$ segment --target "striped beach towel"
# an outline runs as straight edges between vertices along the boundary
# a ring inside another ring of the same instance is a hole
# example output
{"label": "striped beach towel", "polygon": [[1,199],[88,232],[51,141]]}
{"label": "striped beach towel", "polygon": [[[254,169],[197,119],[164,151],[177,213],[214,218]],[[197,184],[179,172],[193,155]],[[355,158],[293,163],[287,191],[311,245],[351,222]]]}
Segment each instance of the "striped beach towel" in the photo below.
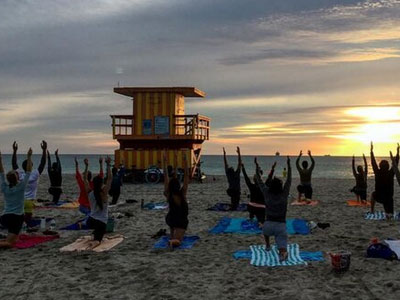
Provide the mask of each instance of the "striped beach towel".
{"label": "striped beach towel", "polygon": [[[369,212],[365,213],[364,218],[364,219],[369,220],[384,220],[386,219],[386,215],[385,212],[381,211],[377,211],[373,213]],[[395,220],[399,220],[399,213],[395,212],[393,216],[394,221]]]}
{"label": "striped beach towel", "polygon": [[287,246],[288,256],[287,260],[280,262],[279,257],[277,246],[275,245],[272,246],[270,251],[265,251],[265,245],[255,245],[249,247],[252,253],[250,264],[256,266],[268,266],[272,267],[279,266],[307,265],[307,262],[303,260],[300,256],[299,245],[297,244],[290,244]]}

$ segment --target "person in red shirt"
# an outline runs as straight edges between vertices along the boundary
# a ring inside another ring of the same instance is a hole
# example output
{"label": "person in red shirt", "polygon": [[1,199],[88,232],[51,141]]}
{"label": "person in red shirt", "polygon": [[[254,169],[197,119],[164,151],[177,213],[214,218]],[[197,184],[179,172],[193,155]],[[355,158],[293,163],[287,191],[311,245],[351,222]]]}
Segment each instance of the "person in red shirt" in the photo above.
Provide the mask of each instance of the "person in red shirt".
{"label": "person in red shirt", "polygon": [[[79,164],[76,158],[75,157],[76,175],[76,179],[80,190],[79,199],[78,197],[79,207],[79,211],[86,215],[90,214],[90,206],[88,196],[88,195],[92,189],[93,190],[92,174],[88,169],[89,164],[88,159],[84,159],[85,169],[83,175],[87,177],[89,185],[89,190],[86,189],[83,179],[82,175],[80,172],[79,168]],[[103,172],[103,160],[101,157],[99,160],[100,170],[99,175],[102,179],[104,175]]]}

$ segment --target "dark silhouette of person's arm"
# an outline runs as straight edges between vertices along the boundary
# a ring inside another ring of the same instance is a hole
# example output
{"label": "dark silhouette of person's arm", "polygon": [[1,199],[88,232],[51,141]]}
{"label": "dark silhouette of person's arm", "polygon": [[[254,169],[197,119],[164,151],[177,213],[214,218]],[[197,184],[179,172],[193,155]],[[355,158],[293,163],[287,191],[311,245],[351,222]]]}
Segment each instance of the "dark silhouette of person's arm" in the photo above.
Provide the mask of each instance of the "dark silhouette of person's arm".
{"label": "dark silhouette of person's arm", "polygon": [[266,186],[269,186],[272,180],[274,174],[275,168],[277,163],[275,161],[274,164],[272,166],[267,178],[265,182]]}
{"label": "dark silhouette of person's arm", "polygon": [[241,148],[237,147],[238,161],[238,165],[236,171],[236,172],[240,173],[242,163],[241,152],[240,154],[240,149]]}
{"label": "dark silhouette of person's arm", "polygon": [[299,155],[296,160],[296,167],[299,173],[303,170],[302,169],[300,166],[300,160],[302,156],[302,151],[300,151]]}
{"label": "dark silhouette of person's arm", "polygon": [[17,155],[18,145],[15,140],[12,146],[13,148],[12,162],[12,166],[13,170],[17,170],[19,168],[18,166],[17,159]]}
{"label": "dark silhouette of person's arm", "polygon": [[368,175],[368,165],[367,160],[365,156],[365,154],[363,154],[364,167],[364,171],[365,181],[367,181]]}
{"label": "dark silhouette of person's arm", "polygon": [[390,150],[390,155],[392,163],[392,170],[393,170],[397,180],[397,181],[400,186],[400,174],[396,158],[394,158],[392,153]]}
{"label": "dark silhouette of person's arm", "polygon": [[352,169],[353,175],[356,179],[357,175],[357,174],[355,166],[355,158],[353,154],[352,163]]}
{"label": "dark silhouette of person's arm", "polygon": [[229,165],[228,167],[228,163],[227,161],[225,148],[223,146],[223,150],[224,164],[225,172],[227,172]]}
{"label": "dark silhouette of person's arm", "polygon": [[242,172],[246,183],[249,188],[250,190],[250,188],[252,184],[252,183],[248,176],[243,163],[242,164]]}
{"label": "dark silhouette of person's arm", "polygon": [[51,158],[50,153],[51,152],[47,151],[47,155],[48,167],[48,173],[50,176],[51,170]]}
{"label": "dark silhouette of person's arm", "polygon": [[285,194],[288,195],[289,195],[291,185],[292,177],[292,172],[290,160],[289,155],[287,158],[287,178],[283,189]]}
{"label": "dark silhouette of person's arm", "polygon": [[308,150],[308,154],[310,158],[311,162],[310,172],[312,172],[315,166],[315,161],[312,155],[310,150]]}
{"label": "dark silhouette of person's arm", "polygon": [[58,154],[58,148],[55,152],[56,159],[57,165],[57,171],[61,176],[62,170],[61,164]]}
{"label": "dark silhouette of person's arm", "polygon": [[46,159],[47,145],[46,141],[43,140],[41,144],[42,154],[41,160],[39,166],[38,165],[38,170],[39,174],[42,174],[43,171],[46,163]]}
{"label": "dark silhouette of person's arm", "polygon": [[374,155],[373,148],[373,144],[371,141],[371,152],[370,150],[371,163],[373,170],[375,174],[377,173],[379,169]]}

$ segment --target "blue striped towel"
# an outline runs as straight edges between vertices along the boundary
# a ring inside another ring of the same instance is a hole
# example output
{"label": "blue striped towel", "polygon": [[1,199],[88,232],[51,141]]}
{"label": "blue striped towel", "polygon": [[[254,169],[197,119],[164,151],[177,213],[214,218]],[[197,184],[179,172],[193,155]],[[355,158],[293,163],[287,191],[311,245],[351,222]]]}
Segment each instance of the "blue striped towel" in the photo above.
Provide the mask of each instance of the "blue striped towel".
{"label": "blue striped towel", "polygon": [[250,263],[255,266],[268,266],[272,267],[279,266],[307,265],[307,262],[303,260],[300,256],[299,245],[297,244],[290,244],[287,246],[288,256],[287,260],[280,262],[279,257],[278,250],[275,244],[272,246],[270,251],[265,251],[265,245],[258,245],[250,246],[250,250],[252,251],[252,255]]}
{"label": "blue striped towel", "polygon": [[[364,219],[369,220],[384,220],[386,219],[386,215],[385,212],[381,211],[377,211],[373,213],[369,212],[365,213],[364,218]],[[399,220],[399,213],[395,212],[393,216],[394,216],[393,220]]]}

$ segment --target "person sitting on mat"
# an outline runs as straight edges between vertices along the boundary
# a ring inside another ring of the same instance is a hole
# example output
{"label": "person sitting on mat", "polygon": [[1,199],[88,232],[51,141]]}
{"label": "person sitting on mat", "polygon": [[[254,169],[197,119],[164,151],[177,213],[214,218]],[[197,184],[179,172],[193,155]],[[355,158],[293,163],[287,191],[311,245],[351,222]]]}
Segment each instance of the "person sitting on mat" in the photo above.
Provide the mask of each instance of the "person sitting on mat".
{"label": "person sitting on mat", "polygon": [[[375,176],[375,190],[371,196],[371,213],[374,213],[375,203],[377,202],[383,204],[386,215],[386,218],[391,219],[393,215],[394,209],[394,202],[393,198],[394,190],[394,178],[395,172],[393,168],[390,168],[389,162],[386,160],[381,160],[378,167],[374,154],[373,149],[373,144],[371,141],[371,163]],[[397,166],[399,162],[399,154],[400,146],[398,143],[397,148],[397,152],[395,160]]]}
{"label": "person sitting on mat", "polygon": [[109,194],[112,198],[111,206],[112,205],[116,205],[120,196],[121,191],[121,187],[123,184],[123,178],[125,173],[125,169],[122,164],[118,170],[118,168],[114,166],[112,169],[112,180],[111,187],[109,193]]}
{"label": "person sitting on mat", "polygon": [[300,167],[300,160],[302,156],[302,151],[300,151],[300,153],[296,161],[296,167],[299,173],[300,177],[300,184],[297,188],[298,192],[298,200],[299,202],[303,201],[302,199],[302,195],[306,196],[304,202],[305,200],[308,204],[310,202],[312,198],[313,192],[311,181],[312,173],[315,166],[315,162],[314,158],[313,158],[310,150],[308,150],[308,154],[310,158],[311,162],[311,166],[309,168],[308,166],[308,162],[304,160],[301,165]]}
{"label": "person sitting on mat", "polygon": [[[43,171],[46,163],[46,159],[47,143],[43,140],[41,144],[42,154],[41,160],[39,165],[37,169],[32,171],[29,177],[28,182],[25,189],[24,198],[25,198],[24,205],[24,219],[27,225],[32,218],[34,209],[34,200],[36,200],[39,178]],[[17,159],[17,155],[18,145],[14,140],[13,147],[12,166],[13,170],[17,171],[20,180],[22,181],[26,175],[27,169],[27,160],[24,160],[22,164],[22,169],[19,169]]]}
{"label": "person sitting on mat", "polygon": [[228,186],[229,184],[227,191],[228,196],[230,196],[231,200],[231,210],[237,210],[240,200],[241,191],[240,180],[240,176],[242,160],[241,159],[240,149],[241,148],[237,147],[238,161],[238,165],[236,171],[231,167],[229,166],[227,161],[225,148],[223,148],[224,162],[225,169],[226,175],[228,182]]}
{"label": "person sitting on mat", "polygon": [[264,195],[266,210],[266,220],[263,227],[263,233],[266,244],[266,250],[270,251],[270,236],[274,236],[279,252],[279,257],[281,261],[285,260],[287,257],[287,237],[286,220],[287,206],[291,183],[292,175],[291,166],[289,157],[287,157],[287,166],[288,172],[286,181],[284,185],[280,179],[276,177],[272,178],[268,187],[262,180],[260,172],[257,169],[256,176],[256,180]]}
{"label": "person sitting on mat", "polygon": [[[79,204],[79,211],[86,215],[90,215],[90,205],[88,195],[93,189],[92,173],[88,170],[89,164],[88,159],[84,159],[85,168],[83,174],[84,178],[86,176],[88,182],[88,186],[89,190],[87,190],[81,173],[80,172],[79,168],[79,164],[75,156],[75,161],[76,173],[75,175],[80,192],[78,200]],[[100,170],[99,175],[102,179],[103,177],[103,160],[100,156],[99,160]]]}
{"label": "person sitting on mat", "polygon": [[[166,222],[170,229],[170,239],[169,243],[170,247],[178,247],[181,243],[188,226],[188,210],[187,193],[189,182],[189,169],[186,154],[183,158],[184,172],[183,186],[181,187],[180,183],[177,177],[177,173],[176,166],[171,181],[168,176],[164,176],[164,195],[167,199],[169,206],[169,210],[165,218]],[[164,174],[168,174],[167,169],[167,159],[164,153]],[[176,157],[174,161],[178,161]]]}
{"label": "person sitting on mat", "polygon": [[[90,213],[89,217],[86,224],[89,228],[94,230],[93,232],[94,238],[90,248],[93,248],[100,244],[103,238],[106,231],[108,220],[108,193],[111,186],[112,177],[111,174],[111,158],[107,157],[105,161],[106,163],[106,179],[104,184],[104,178],[99,175],[93,178],[93,190],[89,193]],[[85,189],[90,190],[89,183],[85,172],[84,177]]]}
{"label": "person sitting on mat", "polygon": [[49,151],[47,151],[48,161],[48,173],[50,181],[50,187],[48,190],[49,194],[53,195],[52,203],[57,204],[59,200],[62,193],[62,172],[61,163],[58,154],[58,148],[55,152],[56,160],[56,162],[52,164],[50,155]]}
{"label": "person sitting on mat", "polygon": [[0,241],[0,248],[12,248],[15,244],[24,222],[24,199],[25,189],[30,177],[32,169],[32,149],[30,148],[27,154],[26,171],[23,181],[19,181],[19,176],[15,170],[9,171],[5,177],[1,154],[0,152],[0,182],[1,190],[4,195],[4,208],[3,213],[0,218],[0,224],[8,229],[8,234],[6,239]]}
{"label": "person sitting on mat", "polygon": [[354,193],[355,193],[356,197],[357,197],[357,201],[366,204],[367,202],[367,182],[368,166],[366,158],[364,154],[363,153],[364,168],[360,165],[357,166],[357,170],[355,167],[355,158],[353,154],[352,162],[352,166],[353,176],[355,177],[356,181],[356,186],[350,191]]}

